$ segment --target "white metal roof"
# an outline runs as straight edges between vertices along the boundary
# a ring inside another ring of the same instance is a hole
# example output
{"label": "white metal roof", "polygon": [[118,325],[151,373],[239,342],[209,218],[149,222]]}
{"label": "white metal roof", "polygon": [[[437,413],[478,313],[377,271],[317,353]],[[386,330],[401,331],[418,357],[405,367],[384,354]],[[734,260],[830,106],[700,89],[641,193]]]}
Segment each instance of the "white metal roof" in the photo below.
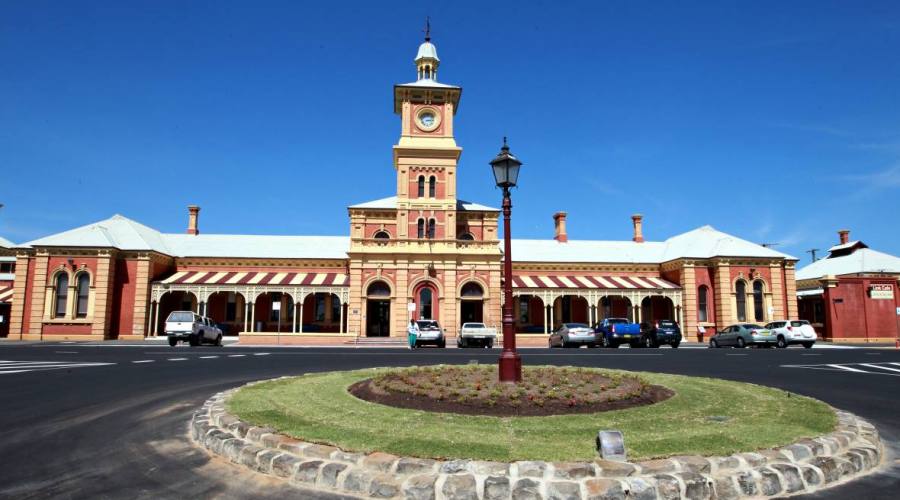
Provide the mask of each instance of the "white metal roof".
{"label": "white metal roof", "polygon": [[425,58],[430,58],[439,61],[436,48],[434,44],[430,43],[429,41],[425,41],[419,46],[415,61]]}
{"label": "white metal roof", "polygon": [[346,253],[349,248],[349,238],[345,236],[282,236],[195,234],[164,234],[120,215],[116,215],[108,219],[60,233],[28,242],[23,246],[88,247],[108,247],[133,251],[155,251],[163,254],[180,257],[286,258],[346,258]]}
{"label": "white metal roof", "polygon": [[867,248],[861,248],[848,255],[821,259],[798,270],[796,274],[796,280],[816,279],[831,275],[836,276],[861,273],[895,273],[900,274],[900,258]]}
{"label": "white metal roof", "polygon": [[441,83],[429,78],[425,78],[412,82],[403,84],[399,84],[396,86],[403,87],[426,87],[431,88],[454,89],[459,89],[459,86]]}
{"label": "white metal roof", "polygon": [[827,250],[830,252],[832,252],[851,248],[861,243],[858,239],[853,241],[850,241],[846,243],[833,246]]}
{"label": "white metal roof", "polygon": [[12,242],[2,237],[0,237],[0,248],[11,248],[15,246],[17,246]]}
{"label": "white metal roof", "polygon": [[[378,209],[395,209],[397,206],[397,197],[395,196],[389,197],[349,206],[349,208]],[[468,211],[499,211],[499,209],[463,200],[457,200],[457,210]]]}
{"label": "white metal roof", "polygon": [[652,242],[572,240],[565,243],[560,243],[554,240],[513,240],[512,246],[513,259],[518,262],[569,262],[602,263],[661,263],[680,258],[747,257],[795,259],[793,257],[719,231],[707,225],[670,238],[662,242]]}

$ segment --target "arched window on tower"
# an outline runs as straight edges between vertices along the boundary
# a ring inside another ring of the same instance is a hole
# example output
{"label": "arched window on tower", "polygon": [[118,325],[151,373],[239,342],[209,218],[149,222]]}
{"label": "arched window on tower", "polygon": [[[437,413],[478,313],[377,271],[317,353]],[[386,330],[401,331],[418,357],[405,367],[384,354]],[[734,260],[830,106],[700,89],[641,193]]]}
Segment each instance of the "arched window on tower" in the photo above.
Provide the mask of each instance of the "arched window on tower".
{"label": "arched window on tower", "polygon": [[420,199],[421,198],[425,196],[425,177],[423,176],[419,176],[418,179],[418,184],[417,195]]}
{"label": "arched window on tower", "polygon": [[424,219],[420,218],[417,223],[417,236],[420,240],[421,239],[425,237],[425,223]]}
{"label": "arched window on tower", "polygon": [[376,239],[390,239],[390,234],[386,231],[384,230],[380,230],[375,232],[374,237]]}
{"label": "arched window on tower", "polygon": [[69,279],[67,272],[60,272],[57,276],[55,282],[55,291],[54,310],[53,310],[55,318],[64,318],[66,315],[68,295]]}
{"label": "arched window on tower", "polygon": [[433,199],[436,195],[436,177],[432,175],[429,179],[429,197]]}
{"label": "arched window on tower", "polygon": [[756,321],[765,321],[764,295],[764,286],[762,280],[755,280],[753,283],[753,291],[754,313]]}
{"label": "arched window on tower", "polygon": [[708,287],[702,284],[698,289],[698,321],[703,322],[708,322]]}
{"label": "arched window on tower", "polygon": [[746,282],[742,280],[738,280],[735,285],[737,316],[737,320],[741,322],[746,321]]}
{"label": "arched window on tower", "polygon": [[436,230],[436,222],[434,218],[430,218],[428,224],[428,237],[429,239],[433,239],[435,238]]}
{"label": "arched window on tower", "polygon": [[77,283],[76,292],[77,301],[76,308],[76,318],[85,318],[88,314],[88,310],[90,287],[90,277],[87,272],[83,272],[78,275],[76,283]]}
{"label": "arched window on tower", "polygon": [[471,233],[467,232],[464,232],[459,235],[458,239],[462,241],[474,241],[474,237]]}

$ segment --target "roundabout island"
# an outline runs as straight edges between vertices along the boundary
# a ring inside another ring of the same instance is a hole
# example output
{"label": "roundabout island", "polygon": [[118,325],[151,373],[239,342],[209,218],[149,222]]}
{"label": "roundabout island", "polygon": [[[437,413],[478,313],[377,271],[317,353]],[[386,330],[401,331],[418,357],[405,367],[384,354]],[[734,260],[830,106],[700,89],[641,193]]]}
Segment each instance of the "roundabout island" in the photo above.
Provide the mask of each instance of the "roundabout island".
{"label": "roundabout island", "polygon": [[[667,498],[727,498],[778,497],[809,492],[849,480],[879,466],[884,451],[874,426],[808,397],[752,384],[677,375],[584,368],[538,366],[525,368],[520,385],[496,382],[496,368],[482,365],[438,365],[426,367],[394,368],[319,373],[261,381],[215,395],[193,416],[191,437],[210,452],[239,465],[286,480],[291,484],[361,497],[422,499]],[[594,440],[599,430],[622,431],[628,462],[599,459]]]}

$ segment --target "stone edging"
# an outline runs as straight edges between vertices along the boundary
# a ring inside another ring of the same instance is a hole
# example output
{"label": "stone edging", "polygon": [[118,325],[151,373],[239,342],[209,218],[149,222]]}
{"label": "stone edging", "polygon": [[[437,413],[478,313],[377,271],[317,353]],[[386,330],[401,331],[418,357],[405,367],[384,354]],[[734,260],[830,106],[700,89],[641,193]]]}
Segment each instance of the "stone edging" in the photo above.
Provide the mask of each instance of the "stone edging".
{"label": "stone edging", "polygon": [[411,500],[506,500],[580,499],[603,500],[708,499],[766,498],[813,492],[870,472],[881,464],[883,445],[874,426],[850,413],[836,411],[839,422],[835,432],[813,439],[805,439],[784,447],[722,457],[683,456],[632,463],[606,461],[554,463],[535,461],[522,461],[510,463],[469,460],[442,461],[404,457],[378,452],[368,454],[345,452],[335,447],[304,442],[278,434],[272,429],[249,425],[225,411],[225,402],[238,388],[213,395],[193,416],[189,430],[193,440],[214,454],[255,471],[282,478],[301,487],[371,498],[399,498]]}

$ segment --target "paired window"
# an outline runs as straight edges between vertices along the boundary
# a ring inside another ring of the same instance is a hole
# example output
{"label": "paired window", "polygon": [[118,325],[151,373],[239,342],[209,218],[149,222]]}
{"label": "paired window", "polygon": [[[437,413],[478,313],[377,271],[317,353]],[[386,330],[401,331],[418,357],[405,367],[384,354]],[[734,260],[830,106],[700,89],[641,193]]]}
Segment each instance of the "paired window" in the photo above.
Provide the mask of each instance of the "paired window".
{"label": "paired window", "polygon": [[68,296],[69,278],[68,274],[64,272],[60,272],[56,277],[55,288],[54,318],[63,318],[66,316],[66,312]]}
{"label": "paired window", "polygon": [[76,306],[76,318],[86,318],[88,314],[89,299],[90,291],[90,276],[86,273],[83,272],[78,275],[77,280],[76,295],[77,299]]}
{"label": "paired window", "polygon": [[435,238],[436,230],[436,222],[434,218],[430,218],[428,222],[428,231],[427,235],[428,239],[433,239]]}
{"label": "paired window", "polygon": [[746,282],[742,280],[738,280],[735,285],[737,313],[737,320],[741,322],[746,321]]}
{"label": "paired window", "polygon": [[429,179],[429,197],[431,198],[435,198],[436,196],[436,180],[435,176],[431,176]]}
{"label": "paired window", "polygon": [[[420,175],[417,180],[417,198],[424,198],[426,195],[426,180],[424,175]],[[436,177],[431,175],[428,179],[428,192],[428,197],[432,198],[436,198]]]}
{"label": "paired window", "polygon": [[423,176],[419,176],[418,179],[417,193],[417,197],[422,198],[425,196],[425,177]]}
{"label": "paired window", "polygon": [[421,239],[425,237],[425,220],[421,218],[419,218],[417,224],[417,238]]}
{"label": "paired window", "polygon": [[703,285],[698,288],[698,320],[701,322],[708,322],[708,286]]}

